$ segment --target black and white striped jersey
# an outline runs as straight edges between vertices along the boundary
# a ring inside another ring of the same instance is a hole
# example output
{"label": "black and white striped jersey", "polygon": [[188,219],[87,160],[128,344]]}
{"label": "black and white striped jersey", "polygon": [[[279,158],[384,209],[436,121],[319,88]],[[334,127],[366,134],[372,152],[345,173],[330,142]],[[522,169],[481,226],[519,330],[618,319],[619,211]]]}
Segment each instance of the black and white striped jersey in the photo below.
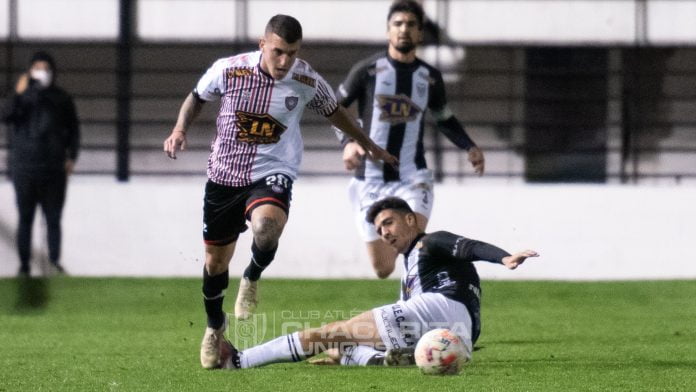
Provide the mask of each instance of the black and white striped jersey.
{"label": "black and white striped jersey", "polygon": [[403,264],[404,269],[401,282],[401,300],[407,300],[413,296],[429,292],[440,293],[465,305],[470,313],[474,329],[477,333],[480,321],[480,297],[481,293],[480,280],[472,261],[485,261],[502,264],[502,258],[509,255],[506,251],[485,242],[470,239],[445,231],[440,231],[428,234],[423,234],[414,241],[409,251],[405,253]]}
{"label": "black and white striped jersey", "polygon": [[[419,170],[427,168],[423,143],[425,110],[429,108],[437,121],[453,118],[452,112],[448,109],[444,84],[440,71],[419,59],[411,63],[401,63],[391,58],[385,53],[380,53],[357,63],[351,70],[345,81],[339,86],[337,97],[340,104],[346,107],[357,101],[358,113],[372,140],[400,160],[399,169],[377,162],[365,161],[356,171],[355,176],[360,179],[381,180],[385,182],[408,179]],[[468,148],[474,145],[456,120],[456,128],[446,134],[454,143],[463,148]]]}

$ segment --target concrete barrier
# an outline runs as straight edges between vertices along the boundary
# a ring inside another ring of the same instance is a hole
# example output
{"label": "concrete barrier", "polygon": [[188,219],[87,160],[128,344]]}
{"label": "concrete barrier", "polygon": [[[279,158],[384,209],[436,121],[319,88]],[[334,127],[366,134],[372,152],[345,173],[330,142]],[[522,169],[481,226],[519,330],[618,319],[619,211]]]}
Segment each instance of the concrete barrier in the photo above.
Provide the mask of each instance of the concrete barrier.
{"label": "concrete barrier", "polygon": [[[514,271],[486,263],[476,263],[483,278],[498,279],[546,279],[579,280],[696,278],[696,264],[692,259],[696,245],[696,187],[684,186],[649,187],[645,186],[557,185],[492,184],[473,179],[463,184],[441,184],[436,187],[436,203],[428,230],[447,230],[500,245],[510,251],[533,248],[543,255]],[[76,177],[71,180],[64,216],[63,262],[72,276],[200,276],[203,257],[201,230],[203,177],[134,178],[130,183],[118,183],[108,177]],[[346,194],[347,179],[301,179],[296,182],[289,222],[282,237],[276,259],[264,277],[373,278],[362,242],[357,234]],[[0,184],[0,257],[0,276],[14,276],[18,265],[13,238],[16,215],[12,185],[6,181]],[[249,231],[240,238],[230,271],[239,276],[249,260],[251,235]],[[34,240],[39,259],[44,245],[42,229],[37,225]]]}

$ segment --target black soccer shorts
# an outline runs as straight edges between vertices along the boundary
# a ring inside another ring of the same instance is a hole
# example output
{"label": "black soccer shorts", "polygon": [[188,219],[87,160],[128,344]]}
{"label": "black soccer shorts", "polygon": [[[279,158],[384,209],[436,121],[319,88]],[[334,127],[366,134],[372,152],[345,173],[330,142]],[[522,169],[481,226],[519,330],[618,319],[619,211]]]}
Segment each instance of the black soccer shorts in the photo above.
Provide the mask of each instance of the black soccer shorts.
{"label": "black soccer shorts", "polygon": [[206,184],[204,198],[203,237],[206,244],[211,245],[224,246],[237,240],[239,234],[247,230],[246,222],[255,208],[267,204],[272,204],[284,210],[287,215],[289,212],[293,181],[289,176],[282,174],[272,174],[247,186],[235,187],[220,185],[209,180]]}

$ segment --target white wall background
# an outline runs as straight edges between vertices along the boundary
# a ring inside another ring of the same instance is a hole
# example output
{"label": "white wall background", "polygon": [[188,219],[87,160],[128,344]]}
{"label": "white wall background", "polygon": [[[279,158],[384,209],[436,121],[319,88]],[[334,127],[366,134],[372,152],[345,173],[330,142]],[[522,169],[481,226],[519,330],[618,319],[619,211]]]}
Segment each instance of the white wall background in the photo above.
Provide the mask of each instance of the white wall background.
{"label": "white wall background", "polygon": [[[433,20],[440,21],[451,37],[463,43],[592,44],[633,44],[638,43],[696,45],[696,3],[692,0],[481,0],[424,0],[425,9]],[[297,17],[303,24],[307,39],[376,42],[383,42],[386,14],[391,0],[137,0],[137,35],[146,40],[222,40],[226,41],[256,39],[271,16],[277,13],[287,13]],[[73,40],[116,39],[118,32],[118,0],[18,0],[18,34],[21,39],[69,39]],[[7,13],[9,0],[0,0],[0,38],[9,36]],[[238,13],[245,9],[246,17],[238,18]]]}
{"label": "white wall background", "polygon": [[[435,207],[429,230],[443,229],[497,244],[511,251],[533,248],[543,255],[514,271],[485,263],[477,263],[482,277],[500,279],[640,279],[696,278],[696,263],[692,260],[696,249],[696,187],[682,186],[667,187],[570,185],[487,185],[483,182],[472,181],[464,185],[444,184],[437,186]],[[134,179],[125,185],[105,177],[76,177],[71,181],[64,219],[64,263],[71,274],[82,276],[199,276],[202,268],[201,209],[204,178]],[[361,278],[373,276],[362,243],[355,230],[345,190],[347,179],[329,180],[300,179],[296,184],[289,223],[282,237],[276,260],[264,275],[270,277],[302,277]],[[0,184],[0,226],[13,233],[16,217],[11,183],[5,181]],[[18,263],[12,241],[0,237],[0,276],[14,276]],[[249,260],[250,233],[241,236],[230,272],[239,276]],[[45,240],[35,237],[35,245],[41,249]],[[36,235],[44,235],[38,227]]]}

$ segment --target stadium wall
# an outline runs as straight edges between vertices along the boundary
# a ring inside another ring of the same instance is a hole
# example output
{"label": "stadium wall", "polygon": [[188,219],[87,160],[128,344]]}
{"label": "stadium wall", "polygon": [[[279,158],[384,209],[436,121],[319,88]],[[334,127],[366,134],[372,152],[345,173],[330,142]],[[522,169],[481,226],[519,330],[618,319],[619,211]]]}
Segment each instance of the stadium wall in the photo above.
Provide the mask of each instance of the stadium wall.
{"label": "stadium wall", "polygon": [[[692,259],[696,229],[696,187],[682,186],[529,185],[487,184],[474,180],[463,184],[441,184],[437,186],[435,207],[429,228],[453,231],[473,238],[491,241],[509,250],[536,249],[543,255],[514,272],[488,263],[477,263],[483,278],[504,279],[546,279],[579,280],[696,278],[696,264]],[[63,262],[72,276],[201,276],[203,247],[200,233],[203,179],[198,177],[136,178],[129,183],[118,183],[107,177],[78,176],[71,180],[64,218]],[[268,277],[353,278],[373,277],[363,245],[357,234],[346,195],[346,179],[300,179],[295,185],[291,216],[282,238],[277,258],[264,275]],[[18,266],[13,240],[16,218],[13,190],[9,182],[0,182],[0,276],[14,276]],[[240,239],[230,272],[239,276],[249,258],[250,233],[244,233]],[[45,257],[44,228],[37,223],[35,233],[35,263]]]}

